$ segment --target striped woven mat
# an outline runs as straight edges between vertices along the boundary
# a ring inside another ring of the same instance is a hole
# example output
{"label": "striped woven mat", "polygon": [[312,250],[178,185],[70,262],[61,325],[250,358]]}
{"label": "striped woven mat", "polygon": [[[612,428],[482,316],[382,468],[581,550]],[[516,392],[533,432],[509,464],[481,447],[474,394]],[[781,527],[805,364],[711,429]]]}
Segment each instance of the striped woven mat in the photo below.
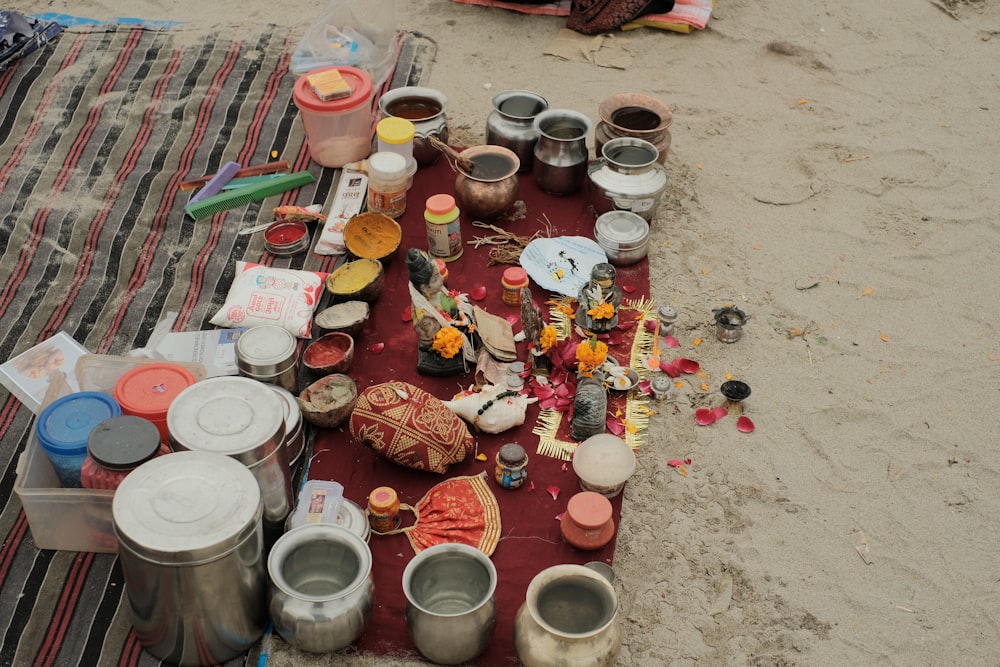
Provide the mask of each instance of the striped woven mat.
{"label": "striped woven mat", "polygon": [[[261,235],[237,235],[239,229],[274,219],[270,209],[279,204],[325,203],[340,171],[311,164],[292,97],[293,76],[288,72],[294,40],[278,29],[210,35],[189,29],[151,30],[136,26],[75,27],[0,74],[0,360],[5,360],[64,330],[93,353],[122,354],[146,343],[154,326],[170,311],[178,313],[175,331],[204,329],[230,289],[237,259],[321,271],[331,270],[334,258],[307,253],[289,259],[265,255]],[[154,665],[159,662],[142,651],[131,628],[121,571],[115,556],[36,549],[14,488],[17,458],[25,449],[34,415],[4,389],[0,390],[0,665]],[[289,160],[293,171],[310,169],[317,181],[291,193],[194,222],[183,213],[190,193],[178,189],[183,180],[212,173],[229,160],[252,166],[276,159]],[[420,35],[407,33],[397,36],[398,63],[386,86],[418,84],[433,60],[434,42]],[[257,664],[256,650],[226,664]]]}

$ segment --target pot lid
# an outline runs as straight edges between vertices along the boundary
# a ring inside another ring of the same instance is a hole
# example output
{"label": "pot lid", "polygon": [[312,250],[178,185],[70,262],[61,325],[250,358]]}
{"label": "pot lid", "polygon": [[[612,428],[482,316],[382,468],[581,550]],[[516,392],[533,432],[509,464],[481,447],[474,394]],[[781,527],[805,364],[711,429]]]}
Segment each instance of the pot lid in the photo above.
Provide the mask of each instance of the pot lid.
{"label": "pot lid", "polygon": [[128,475],[115,492],[112,507],[114,529],[122,545],[144,558],[161,563],[191,564],[219,558],[230,552],[256,531],[262,516],[262,502],[259,484],[251,471],[239,462],[227,457],[205,452],[176,452],[147,461]]}
{"label": "pot lid", "polygon": [[575,450],[572,462],[574,470],[578,476],[588,484],[593,486],[610,487],[623,483],[635,472],[636,460],[634,452],[622,438],[606,433],[599,433],[584,440]]}
{"label": "pot lid", "polygon": [[140,416],[150,416],[162,418],[162,414],[167,410],[170,404],[179,393],[196,382],[195,376],[187,369],[175,364],[167,363],[152,363],[140,365],[125,373],[116,383],[114,389],[114,396],[125,412]]}
{"label": "pot lid", "polygon": [[45,449],[61,454],[70,455],[85,453],[89,435],[98,424],[107,419],[121,415],[121,408],[114,398],[101,392],[76,392],[57,399],[44,409],[38,418],[36,425],[36,432],[39,440]]}
{"label": "pot lid", "polygon": [[234,457],[249,465],[259,462],[283,441],[285,430],[285,409],[282,401],[266,383],[240,376],[221,376],[207,379],[188,388],[175,399],[168,412],[167,421],[171,442],[184,449],[220,454]]}
{"label": "pot lid", "polygon": [[636,244],[646,239],[649,234],[649,224],[643,217],[630,211],[616,210],[604,213],[597,218],[595,225],[595,236],[604,238],[620,246]]}
{"label": "pot lid", "polygon": [[278,365],[295,355],[297,342],[295,336],[283,327],[275,325],[259,325],[250,328],[240,334],[235,343],[235,351],[237,359],[251,365],[262,366]]}
{"label": "pot lid", "polygon": [[137,416],[126,415],[107,419],[98,424],[91,432],[88,439],[88,453],[93,460],[100,465],[111,470],[129,470],[156,456],[161,445],[159,429],[150,420]]}
{"label": "pot lid", "polygon": [[[373,85],[370,75],[363,70],[348,66],[331,66],[317,69],[299,77],[295,83],[293,96],[296,105],[300,110],[304,109],[315,112],[327,113],[347,111],[358,107],[363,104],[367,104],[373,93]],[[330,70],[337,69],[344,81],[348,83],[352,91],[349,96],[325,101],[320,98],[313,89],[308,80],[309,76]]]}

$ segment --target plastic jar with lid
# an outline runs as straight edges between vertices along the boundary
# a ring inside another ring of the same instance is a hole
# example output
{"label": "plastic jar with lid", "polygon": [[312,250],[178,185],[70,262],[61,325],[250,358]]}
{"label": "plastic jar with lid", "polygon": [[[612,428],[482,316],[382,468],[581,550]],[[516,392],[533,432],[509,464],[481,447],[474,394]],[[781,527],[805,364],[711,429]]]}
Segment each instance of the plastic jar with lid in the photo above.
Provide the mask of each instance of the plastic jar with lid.
{"label": "plastic jar with lid", "polygon": [[515,489],[523,485],[527,477],[527,471],[528,457],[523,447],[516,443],[507,443],[501,447],[496,456],[495,479],[502,488]]}
{"label": "plastic jar with lid", "polygon": [[[315,70],[300,77],[295,83],[293,98],[301,117],[310,155],[313,161],[324,167],[342,167],[346,164],[364,159],[371,152],[371,143],[373,83],[367,72],[358,68],[347,66],[335,66]],[[324,101],[315,93],[307,77],[333,68],[337,69],[352,91],[349,96]]]}
{"label": "plastic jar with lid", "polygon": [[122,415],[121,408],[114,398],[101,392],[86,391],[72,393],[57,399],[44,409],[37,419],[35,427],[39,443],[47,455],[63,488],[81,488],[81,470],[87,455],[87,444],[91,431],[105,420]]}
{"label": "plastic jar with lid", "polygon": [[368,175],[369,179],[367,204],[369,211],[380,213],[395,219],[401,216],[405,212],[407,192],[407,177],[406,162],[402,155],[392,152],[377,152],[368,158]]}
{"label": "plastic jar with lid", "polygon": [[81,467],[81,484],[83,488],[111,490],[117,489],[122,480],[138,466],[155,457],[172,452],[169,446],[160,440],[160,432],[154,424],[147,419],[130,415],[124,415],[104,420],[90,432],[87,445],[88,453]]}
{"label": "plastic jar with lid", "polygon": [[400,507],[400,503],[397,492],[393,488],[385,486],[375,488],[368,496],[368,516],[372,531],[379,533],[385,533],[395,529]]}
{"label": "plastic jar with lid", "polygon": [[502,299],[505,304],[512,306],[520,306],[520,292],[522,288],[529,286],[529,280],[527,272],[522,267],[510,267],[504,270],[501,283],[503,288]]}
{"label": "plastic jar with lid", "polygon": [[150,363],[140,365],[123,374],[116,383],[114,389],[114,397],[121,406],[121,414],[142,417],[152,422],[159,430],[162,442],[169,442],[169,432],[167,426],[167,415],[169,407],[175,397],[188,387],[196,383],[196,379],[192,372],[181,366],[169,363]]}
{"label": "plastic jar with lid", "polygon": [[411,163],[416,164],[413,155],[413,144],[415,133],[415,125],[408,119],[389,116],[382,119],[376,124],[377,148],[378,152],[393,152],[402,156],[405,160],[408,167]]}
{"label": "plastic jar with lid", "polygon": [[461,257],[463,251],[460,226],[460,211],[456,204],[453,196],[446,194],[437,194],[426,199],[425,218],[428,240],[428,250],[431,258],[439,258],[446,262],[453,261]]}
{"label": "plastic jar with lid", "polygon": [[610,542],[614,535],[613,509],[609,500],[601,494],[590,491],[582,491],[571,497],[561,519],[560,527],[563,537],[574,547],[585,550],[594,550],[602,548]]}

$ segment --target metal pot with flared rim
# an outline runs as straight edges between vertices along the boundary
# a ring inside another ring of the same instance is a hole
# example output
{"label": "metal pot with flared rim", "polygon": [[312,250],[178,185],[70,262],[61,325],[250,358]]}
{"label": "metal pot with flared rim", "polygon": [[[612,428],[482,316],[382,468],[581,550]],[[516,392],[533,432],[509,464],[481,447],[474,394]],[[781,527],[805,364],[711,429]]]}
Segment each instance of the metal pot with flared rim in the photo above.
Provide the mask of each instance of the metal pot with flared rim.
{"label": "metal pot with flared rim", "polygon": [[601,157],[588,165],[588,176],[590,187],[590,201],[599,215],[614,210],[631,212],[641,216],[647,221],[652,220],[663,199],[668,183],[667,171],[657,160],[657,150],[653,144],[645,140],[631,137],[620,137],[608,141],[601,149]]}
{"label": "metal pot with flared rim", "polygon": [[409,562],[404,570],[402,582],[406,600],[406,620],[411,639],[418,650],[425,658],[439,664],[459,664],[471,660],[485,651],[492,637],[495,624],[496,610],[495,592],[497,581],[496,569],[489,557],[479,549],[460,543],[444,543],[432,546],[420,552]]}
{"label": "metal pot with flared rim", "polygon": [[589,153],[586,142],[592,126],[590,119],[581,113],[566,109],[549,109],[535,117],[534,126],[539,133],[539,137],[534,149],[535,160],[533,170],[536,182],[541,190],[550,194],[561,195],[571,194],[579,190],[586,178]]}
{"label": "metal pot with flared rim", "polygon": [[525,601],[516,614],[513,632],[516,654],[524,667],[560,667],[567,664],[576,667],[607,667],[615,663],[621,647],[622,633],[618,620],[618,602],[614,587],[603,575],[583,565],[561,564],[540,571],[529,584]]}
{"label": "metal pot with flared rim", "polygon": [[659,164],[665,164],[672,138],[669,129],[673,121],[673,112],[666,104],[651,96],[639,93],[620,93],[609,97],[602,101],[598,108],[599,121],[595,127],[594,137],[595,151],[600,155],[603,144],[614,138],[629,136],[643,139],[652,143],[657,148]]}
{"label": "metal pot with flared rim", "polygon": [[442,153],[432,145],[427,137],[432,136],[447,144],[449,135],[449,129],[446,111],[448,100],[444,93],[432,88],[417,86],[405,86],[387,91],[381,95],[378,105],[382,117],[390,116],[407,119],[414,124],[413,156],[418,166],[433,164]]}
{"label": "metal pot with flared rim", "polygon": [[520,162],[519,173],[531,172],[534,162],[534,148],[539,137],[539,133],[533,122],[537,115],[548,109],[548,101],[543,97],[533,92],[520,90],[512,90],[499,93],[492,100],[493,110],[487,118],[486,131],[486,144],[502,146],[511,150],[516,154]]}
{"label": "metal pot with flared rim", "polygon": [[275,631],[294,648],[313,653],[326,653],[342,649],[359,639],[367,626],[373,604],[372,554],[366,542],[350,529],[331,524],[318,523],[299,526],[282,535],[275,543],[268,556],[269,592],[269,611]]}

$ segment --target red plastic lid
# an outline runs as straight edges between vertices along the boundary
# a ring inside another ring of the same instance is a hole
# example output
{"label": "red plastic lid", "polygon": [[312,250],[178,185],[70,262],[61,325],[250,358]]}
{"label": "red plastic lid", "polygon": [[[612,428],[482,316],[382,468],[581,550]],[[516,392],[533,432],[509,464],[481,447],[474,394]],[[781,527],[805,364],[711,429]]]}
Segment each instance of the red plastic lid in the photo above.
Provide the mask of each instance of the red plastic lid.
{"label": "red plastic lid", "polygon": [[[326,113],[343,111],[352,109],[368,102],[373,94],[373,84],[369,75],[363,70],[349,66],[331,66],[312,71],[299,77],[294,86],[294,102],[299,109]],[[351,86],[352,92],[349,96],[327,101],[321,100],[314,92],[307,79],[309,75],[325,71],[337,68],[342,77]]]}
{"label": "red plastic lid", "polygon": [[528,276],[526,270],[520,267],[510,267],[505,270],[503,274],[503,278],[508,284],[515,285],[520,285],[526,283],[528,279]]}
{"label": "red plastic lid", "polygon": [[117,382],[114,389],[114,397],[121,406],[124,413],[143,417],[164,417],[169,406],[179,393],[196,382],[196,378],[189,370],[175,364],[165,363],[152,363],[138,366],[124,374]]}
{"label": "red plastic lid", "polygon": [[443,215],[452,211],[456,205],[454,197],[447,194],[439,194],[431,196],[427,199],[425,207],[427,212],[433,215]]}
{"label": "red plastic lid", "polygon": [[606,497],[596,492],[584,491],[576,494],[570,499],[567,505],[567,511],[574,522],[585,529],[596,529],[604,525],[612,519],[612,505]]}

